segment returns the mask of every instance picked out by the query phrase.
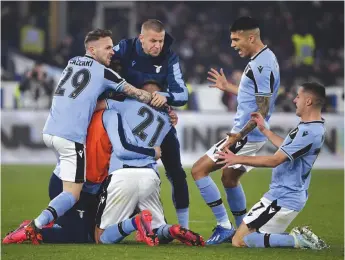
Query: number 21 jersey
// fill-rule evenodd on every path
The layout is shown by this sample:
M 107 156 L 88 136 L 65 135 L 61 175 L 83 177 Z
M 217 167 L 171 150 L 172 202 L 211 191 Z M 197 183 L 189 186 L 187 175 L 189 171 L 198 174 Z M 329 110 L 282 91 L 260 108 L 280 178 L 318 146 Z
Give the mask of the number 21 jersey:
M 43 130 L 43 134 L 48 134 L 60 137 L 72 141 L 84 144 L 86 139 L 87 129 L 95 109 L 98 97 L 107 89 L 113 89 L 119 92 L 122 92 L 125 81 L 115 72 L 101 64 L 91 57 L 86 55 L 82 57 L 78 56 L 70 59 L 67 66 L 64 70 L 54 94 L 50 111 Z

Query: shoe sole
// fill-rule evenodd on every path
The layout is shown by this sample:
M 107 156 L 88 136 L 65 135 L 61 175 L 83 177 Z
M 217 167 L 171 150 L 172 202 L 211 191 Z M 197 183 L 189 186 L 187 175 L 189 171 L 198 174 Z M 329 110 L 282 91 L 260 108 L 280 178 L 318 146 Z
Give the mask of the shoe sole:
M 152 246 L 158 245 L 158 239 L 154 233 L 153 233 L 151 225 L 152 217 L 152 216 L 151 212 L 147 210 L 143 210 L 136 218 L 135 221 L 137 225 L 138 231 L 143 239 L 143 243 L 144 241 L 147 245 Z
M 186 244 L 188 246 L 205 246 L 205 243 L 202 237 L 198 234 L 190 230 L 184 228 L 180 226 L 179 228 L 179 232 L 175 234 L 171 234 L 173 238 L 178 240 L 182 243 Z M 185 237 L 188 232 L 192 234 L 192 235 L 196 238 L 192 240 Z

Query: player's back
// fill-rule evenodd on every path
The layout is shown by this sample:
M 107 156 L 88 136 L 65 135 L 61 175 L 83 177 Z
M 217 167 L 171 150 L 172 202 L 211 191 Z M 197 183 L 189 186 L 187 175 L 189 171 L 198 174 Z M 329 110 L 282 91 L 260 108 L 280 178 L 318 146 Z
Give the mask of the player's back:
M 162 111 L 158 111 L 147 105 L 132 99 L 127 98 L 123 102 L 115 101 L 108 101 L 109 110 L 105 111 L 103 115 L 104 124 L 113 146 L 117 146 L 112 153 L 110 161 L 109 173 L 125 166 L 141 167 L 148 166 L 154 168 L 156 167 L 155 155 L 153 149 L 147 149 L 148 147 L 160 146 L 163 140 L 172 127 L 167 113 Z M 116 120 L 120 123 L 116 129 L 112 129 L 111 121 L 112 122 Z M 114 140 L 116 140 L 117 135 L 119 136 L 120 144 L 116 145 Z M 121 145 L 125 149 L 118 150 Z M 150 150 L 153 152 L 148 152 Z
M 138 145 L 148 147 L 160 146 L 164 138 L 171 128 L 170 118 L 167 112 L 163 110 L 157 110 L 153 108 L 148 105 L 141 103 L 133 99 L 127 98 L 122 102 L 118 101 L 114 101 L 111 106 L 111 108 L 119 112 L 122 117 L 127 123 L 132 131 L 134 136 L 137 141 Z
M 250 113 L 258 111 L 256 97 L 261 96 L 266 97 L 270 97 L 269 111 L 265 119 L 268 121 L 274 109 L 275 100 L 276 100 L 280 83 L 280 75 L 278 62 L 273 52 L 266 46 L 257 54 L 251 58 L 242 75 L 239 87 L 237 99 L 238 103 L 236 115 L 234 119 L 234 126 L 232 132 L 239 132 L 251 118 Z M 248 141 L 258 142 L 268 140 L 258 129 L 254 129 L 248 136 Z
M 325 132 L 323 121 L 312 121 L 314 122 L 300 123 L 297 128 L 293 129 L 285 139 L 280 148 L 288 157 L 289 159 L 272 170 L 272 179 L 269 192 L 264 195 L 271 199 L 275 198 L 279 199 L 283 206 L 298 211 L 302 209 L 306 202 L 308 197 L 308 189 L 310 184 L 312 167 L 317 158 L 318 155 L 324 142 Z
M 89 56 L 79 56 L 71 59 L 63 72 L 61 78 L 55 91 L 49 115 L 42 133 L 61 137 L 72 141 L 84 144 L 89 123 L 96 106 L 98 96 L 107 88 L 112 88 L 119 90 L 124 80 L 119 77 L 101 64 Z

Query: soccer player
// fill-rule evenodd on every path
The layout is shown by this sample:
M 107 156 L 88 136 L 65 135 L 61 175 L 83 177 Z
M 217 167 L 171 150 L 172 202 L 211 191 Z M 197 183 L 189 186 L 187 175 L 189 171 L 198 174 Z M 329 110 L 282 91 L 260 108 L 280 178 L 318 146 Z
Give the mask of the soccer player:
M 85 162 L 84 145 L 88 126 L 92 115 L 95 109 L 98 96 L 107 89 L 112 89 L 118 92 L 122 92 L 129 96 L 134 97 L 143 102 L 148 103 L 151 101 L 152 97 L 150 93 L 138 89 L 129 84 L 116 73 L 110 69 L 106 68 L 109 64 L 114 53 L 112 49 L 113 45 L 111 37 L 111 31 L 107 30 L 98 29 L 88 33 L 85 38 L 85 46 L 86 52 L 85 56 L 72 58 L 63 72 L 61 78 L 55 91 L 50 112 L 43 130 L 43 140 L 48 147 L 53 149 L 58 158 L 58 164 L 60 168 L 60 173 L 59 177 L 63 182 L 63 192 L 50 202 L 48 208 L 42 211 L 42 213 L 26 227 L 26 231 L 33 243 L 38 243 L 36 236 L 38 230 L 48 223 L 61 216 L 75 204 L 79 197 L 85 177 Z
M 218 244 L 228 240 L 233 235 L 235 231 L 229 220 L 226 210 L 224 206 L 217 186 L 209 175 L 211 172 L 221 168 L 216 163 L 217 159 L 215 157 L 216 152 L 221 150 L 225 147 L 229 147 L 234 153 L 246 155 L 255 155 L 258 150 L 263 146 L 267 139 L 256 127 L 256 123 L 250 120 L 250 114 L 257 111 L 268 121 L 272 113 L 280 82 L 279 66 L 276 58 L 272 51 L 266 46 L 262 42 L 260 38 L 260 29 L 257 21 L 249 17 L 241 17 L 235 21 L 231 27 L 231 45 L 239 54 L 243 58 L 247 57 L 251 59 L 243 72 L 239 87 L 229 86 L 222 70 L 219 73 L 213 69 L 209 72 L 210 76 L 208 79 L 216 83 L 212 86 L 225 90 L 230 90 L 237 95 L 238 105 L 233 127 L 229 136 L 217 143 L 206 152 L 192 167 L 192 175 L 199 190 L 206 203 L 210 206 L 217 221 L 217 226 L 206 244 Z M 253 167 L 237 164 L 223 170 L 222 175 L 222 182 L 226 192 L 229 205 L 236 222 L 238 227 L 246 213 L 246 200 L 244 192 L 239 180 L 244 173 L 250 171 Z
M 311 170 L 324 142 L 325 136 L 324 120 L 321 116 L 321 110 L 326 101 L 325 87 L 317 83 L 311 82 L 302 84 L 298 91 L 297 96 L 293 101 L 296 106 L 296 115 L 301 118 L 300 123 L 284 139 L 270 131 L 267 127 L 264 119 L 260 113 L 252 113 L 252 117 L 259 129 L 278 149 L 273 156 L 250 156 L 236 155 L 226 148 L 224 152 L 218 152 L 218 164 L 225 167 L 237 164 L 247 165 L 255 167 L 273 167 L 272 178 L 269 191 L 255 204 L 244 218 L 242 223 L 236 232 L 232 240 L 232 244 L 237 247 L 281 247 L 322 249 L 328 246 L 306 227 L 292 229 L 290 235 L 283 234 L 288 226 L 304 207 L 308 198 L 308 190 L 311 178 Z
M 96 243 L 117 243 L 132 232 L 138 230 L 142 240 L 150 246 L 157 245 L 158 241 L 152 230 L 156 230 L 159 240 L 165 240 L 176 239 L 188 245 L 204 245 L 203 240 L 201 236 L 179 225 L 170 226 L 166 224 L 160 199 L 160 180 L 156 163 L 153 159 L 154 153 L 141 149 L 133 149 L 133 144 L 145 147 L 159 146 L 171 130 L 172 126 L 168 115 L 166 111 L 153 109 L 146 104 L 142 104 L 132 99 L 127 99 L 122 102 L 107 100 L 108 108 L 103 114 L 104 124 L 113 147 L 117 144 L 114 135 L 117 131 L 124 148 L 143 154 L 142 158 L 134 159 L 130 156 L 125 156 L 112 152 L 110 160 L 109 173 L 104 186 L 96 218 L 96 226 L 95 237 Z M 131 214 L 137 208 L 142 211 L 138 216 L 130 219 Z M 127 144 L 123 144 L 132 133 L 135 139 Z M 150 91 L 158 91 L 157 85 L 149 84 Z M 121 128 L 122 120 L 126 121 L 129 128 Z
M 178 107 L 186 104 L 188 100 L 188 91 L 183 79 L 179 62 L 179 57 L 170 49 L 174 39 L 165 31 L 164 26 L 160 21 L 153 19 L 149 19 L 142 24 L 140 36 L 132 39 L 122 39 L 114 48 L 115 54 L 113 57 L 114 62 L 117 62 L 120 68 L 120 74 L 129 83 L 137 87 L 141 87 L 147 82 L 154 81 L 164 89 L 154 93 L 151 105 L 158 106 L 162 106 L 165 104 Z M 175 206 L 179 224 L 188 229 L 189 215 L 189 197 L 188 188 L 185 171 L 182 167 L 180 155 L 180 145 L 177 137 L 175 128 L 171 129 L 161 146 L 162 152 L 162 161 L 166 171 L 166 174 L 172 186 L 172 198 Z

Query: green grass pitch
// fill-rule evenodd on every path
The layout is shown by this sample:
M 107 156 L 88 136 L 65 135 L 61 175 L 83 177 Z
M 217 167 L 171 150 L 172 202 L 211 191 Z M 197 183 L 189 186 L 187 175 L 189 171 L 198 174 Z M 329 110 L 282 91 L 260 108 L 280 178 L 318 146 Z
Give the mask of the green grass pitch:
M 310 225 L 315 233 L 320 236 L 332 247 L 328 250 L 320 251 L 285 249 L 242 249 L 234 248 L 229 244 L 223 244 L 219 246 L 199 247 L 188 247 L 178 243 L 174 243 L 151 248 L 143 244 L 137 244 L 132 235 L 118 245 L 44 245 L 38 246 L 28 245 L 2 245 L 2 259 L 6 260 L 43 259 L 80 259 L 84 260 L 107 259 L 191 259 L 242 259 L 263 259 L 267 260 L 276 259 L 344 259 L 344 179 L 343 170 L 313 170 L 312 177 L 309 199 L 305 208 L 293 222 L 289 230 L 294 226 L 303 225 Z M 48 203 L 48 182 L 53 166 L 16 166 L 2 166 L 1 177 L 2 198 L 1 203 L 1 232 L 2 238 L 9 231 L 17 227 L 22 220 L 35 218 Z M 190 228 L 202 234 L 206 240 L 209 236 L 215 224 L 211 211 L 201 197 L 190 175 L 190 168 L 187 171 L 190 195 Z M 271 171 L 256 169 L 242 177 L 242 183 L 246 193 L 248 210 L 267 191 L 271 176 Z M 161 195 L 164 206 L 165 213 L 169 223 L 177 223 L 177 218 L 172 204 L 170 186 L 161 170 L 162 184 L 162 191 Z M 212 176 L 220 188 L 221 186 L 219 172 L 215 172 Z M 222 198 L 226 201 L 224 192 L 221 187 Z

